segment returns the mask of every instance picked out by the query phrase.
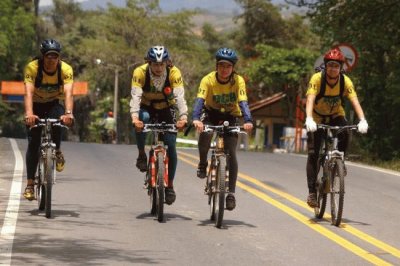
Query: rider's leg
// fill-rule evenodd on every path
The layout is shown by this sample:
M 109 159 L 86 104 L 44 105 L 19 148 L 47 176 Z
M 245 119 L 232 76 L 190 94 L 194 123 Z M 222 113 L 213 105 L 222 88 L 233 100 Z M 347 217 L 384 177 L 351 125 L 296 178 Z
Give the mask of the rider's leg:
M 319 151 L 320 150 L 323 133 L 323 131 L 319 130 L 317 130 L 317 131 L 313 133 L 309 132 L 307 134 L 308 138 L 307 139 L 307 144 L 308 154 L 306 170 L 307 170 L 307 181 L 309 193 L 316 193 L 315 183 L 317 178 L 318 164 L 317 166 L 318 161 Z
M 165 190 L 166 197 L 165 198 L 165 202 L 170 205 L 171 204 L 176 200 L 176 195 L 174 190 L 173 183 L 176 171 L 177 165 L 176 141 L 176 134 L 174 133 L 165 133 L 164 136 L 164 144 L 168 146 L 168 160 L 169 158 L 168 167 L 168 186 Z
M 207 158 L 208 153 L 213 135 L 212 132 L 203 132 L 199 134 L 198 146 L 200 161 L 198 165 L 197 174 L 197 176 L 201 178 L 205 178 L 207 175 L 206 171 L 208 163 Z
M 174 133 L 165 133 L 164 138 L 164 144 L 168 146 L 168 157 L 169 161 L 168 166 L 169 182 L 169 186 L 173 187 L 173 181 L 175 176 L 177 165 L 177 160 L 176 143 L 176 139 L 177 135 Z
M 318 172 L 318 160 L 322 139 L 324 132 L 323 130 L 318 130 L 313 133 L 309 132 L 307 133 L 308 137 L 307 142 L 308 151 L 307 166 L 306 165 L 307 173 L 307 181 L 309 193 L 307 200 L 308 205 L 313 208 L 318 206 L 316 194 L 316 183 Z
M 32 128 L 30 131 L 28 127 L 27 129 L 28 141 L 28 146 L 26 154 L 26 162 L 27 174 L 28 184 L 33 184 L 34 177 L 38 162 L 41 133 L 41 128 Z
M 236 150 L 238 139 L 238 135 L 236 134 L 230 134 L 224 138 L 224 143 L 225 153 L 229 154 L 229 159 L 228 163 L 229 167 L 229 193 L 227 197 L 226 198 L 226 206 L 227 210 L 233 210 L 236 206 L 236 200 L 234 195 L 235 191 L 236 184 L 238 171 L 238 166 L 236 154 Z
M 145 145 L 146 133 L 142 132 L 139 132 L 135 131 L 137 144 L 138 149 L 139 153 L 136 164 L 136 166 L 140 171 L 145 172 L 147 169 L 147 157 L 145 151 Z M 143 109 L 140 109 L 139 114 L 139 120 L 143 122 L 144 123 L 148 123 L 150 120 L 150 115 L 148 111 Z
M 349 139 L 349 132 L 346 130 L 338 134 L 338 147 L 339 151 L 346 153 L 348 147 Z M 331 122 L 333 126 L 345 126 L 348 124 L 346 119 L 342 116 L 341 116 L 334 118 Z
M 64 156 L 60 149 L 63 130 L 61 127 L 53 127 L 52 130 L 52 138 L 53 142 L 56 144 L 56 170 L 59 172 L 63 171 L 65 162 Z M 49 111 L 48 116 L 49 118 L 60 119 L 61 116 L 64 115 L 65 111 L 64 107 L 61 104 L 57 103 L 53 105 Z
M 236 149 L 238 140 L 238 135 L 236 134 L 230 134 L 224 138 L 224 143 L 225 153 L 229 154 L 229 163 L 228 161 L 229 169 L 229 192 L 235 193 L 235 190 L 238 171 L 238 165 L 236 153 Z
M 41 135 L 41 128 L 34 128 L 30 130 L 27 127 L 28 142 L 28 146 L 26 154 L 26 158 L 27 180 L 27 185 L 24 193 L 24 197 L 29 200 L 33 200 L 35 196 L 34 195 L 34 178 L 39 158 L 40 139 Z

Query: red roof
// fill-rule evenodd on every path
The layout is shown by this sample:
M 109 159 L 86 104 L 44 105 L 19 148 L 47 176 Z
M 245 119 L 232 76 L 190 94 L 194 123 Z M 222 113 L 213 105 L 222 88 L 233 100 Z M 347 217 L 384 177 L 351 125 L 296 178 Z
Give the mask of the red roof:
M 282 99 L 282 98 L 286 97 L 286 93 L 282 92 L 280 92 L 271 96 L 256 102 L 252 103 L 249 105 L 250 111 L 255 111 L 267 106 L 268 106 Z

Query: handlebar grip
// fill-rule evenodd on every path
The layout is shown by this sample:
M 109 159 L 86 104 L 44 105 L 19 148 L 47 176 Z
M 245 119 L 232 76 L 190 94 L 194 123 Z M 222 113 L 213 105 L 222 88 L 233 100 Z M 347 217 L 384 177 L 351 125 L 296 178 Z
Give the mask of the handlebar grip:
M 193 127 L 193 126 L 192 122 L 186 129 L 184 133 L 184 136 L 187 136 Z

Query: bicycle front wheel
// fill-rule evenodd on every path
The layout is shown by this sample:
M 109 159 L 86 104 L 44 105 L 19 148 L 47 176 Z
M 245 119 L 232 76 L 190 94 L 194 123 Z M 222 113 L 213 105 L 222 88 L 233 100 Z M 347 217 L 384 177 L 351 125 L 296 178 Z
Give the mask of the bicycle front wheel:
M 324 213 L 325 213 L 327 198 L 327 190 L 326 188 L 328 184 L 327 180 L 321 176 L 317 178 L 317 200 L 318 206 L 314 208 L 315 217 L 319 219 L 323 218 Z
M 224 212 L 225 204 L 225 186 L 226 164 L 226 157 L 224 156 L 220 156 L 218 157 L 218 161 L 217 172 L 216 181 L 218 188 L 215 194 L 214 193 L 215 201 L 215 209 L 216 217 L 215 223 L 217 228 L 220 228 L 222 224 Z
M 44 177 L 45 161 L 43 157 L 41 156 L 40 156 L 36 175 L 36 179 L 35 183 L 36 187 L 36 197 L 38 204 L 38 208 L 41 212 L 42 211 L 45 209 L 45 197 L 46 199 L 45 187 L 43 183 Z
M 344 162 L 340 159 L 335 159 L 331 173 L 331 179 L 330 177 L 331 185 L 331 221 L 333 225 L 338 226 L 340 225 L 342 217 L 344 201 L 345 186 L 344 181 Z
M 159 222 L 163 221 L 164 217 L 164 196 L 165 198 L 164 191 L 164 173 L 165 169 L 164 162 L 164 154 L 160 151 L 157 155 L 157 165 L 156 174 L 157 178 L 156 185 L 156 196 L 157 194 L 156 203 L 156 210 L 157 218 Z
M 55 164 L 52 153 L 52 149 L 47 149 L 45 155 L 44 173 L 44 177 L 45 183 L 44 181 L 45 193 L 45 214 L 46 218 L 50 218 L 51 217 L 52 205 L 52 194 L 53 176 L 54 172 Z

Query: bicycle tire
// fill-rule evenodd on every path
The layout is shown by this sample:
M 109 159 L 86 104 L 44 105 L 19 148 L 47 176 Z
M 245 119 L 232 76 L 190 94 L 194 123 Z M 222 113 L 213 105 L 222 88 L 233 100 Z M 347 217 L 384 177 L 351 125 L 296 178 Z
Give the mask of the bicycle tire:
M 317 179 L 316 186 L 317 196 L 317 200 L 318 206 L 314 208 L 314 213 L 316 218 L 321 219 L 323 218 L 325 212 L 327 200 L 327 179 L 322 177 L 324 176 L 319 174 L 321 168 L 322 170 L 323 168 L 324 167 L 320 164 L 321 160 L 320 158 L 318 161 L 318 165 L 320 165 L 319 169 L 317 172 Z
M 216 181 L 218 188 L 217 192 L 215 194 L 215 213 L 216 215 L 215 224 L 217 228 L 220 228 L 222 225 L 223 218 L 225 206 L 225 186 L 226 164 L 226 157 L 224 156 L 219 156 L 217 160 L 218 160 L 217 171 Z
M 214 167 L 215 163 L 214 159 L 212 159 L 210 166 L 209 172 L 207 178 L 207 184 L 206 184 L 208 188 L 208 203 L 210 206 L 210 219 L 211 221 L 215 221 L 215 216 L 216 218 L 215 211 L 216 211 L 215 206 L 216 201 L 215 200 L 215 187 L 213 186 L 211 178 L 212 178 L 211 174 Z
M 165 198 L 164 189 L 164 173 L 165 169 L 164 162 L 164 156 L 163 152 L 158 152 L 157 155 L 157 167 L 156 171 L 157 179 L 156 186 L 157 202 L 157 221 L 162 222 L 164 218 L 164 202 Z
M 45 182 L 44 184 L 45 188 L 45 214 L 46 218 L 50 218 L 51 217 L 52 205 L 52 194 L 53 176 L 55 164 L 52 153 L 52 149 L 47 148 L 45 152 L 44 176 Z
M 38 168 L 37 166 L 36 183 L 36 197 L 38 204 L 38 208 L 41 212 L 42 211 L 45 209 L 45 197 L 46 199 L 45 193 L 45 189 L 42 179 L 43 181 L 44 173 L 44 161 L 43 157 L 40 156 L 39 159 Z
M 334 162 L 330 177 L 331 181 L 331 221 L 334 226 L 339 226 L 341 222 L 343 212 L 345 187 L 344 182 L 344 162 L 340 159 L 335 159 Z

